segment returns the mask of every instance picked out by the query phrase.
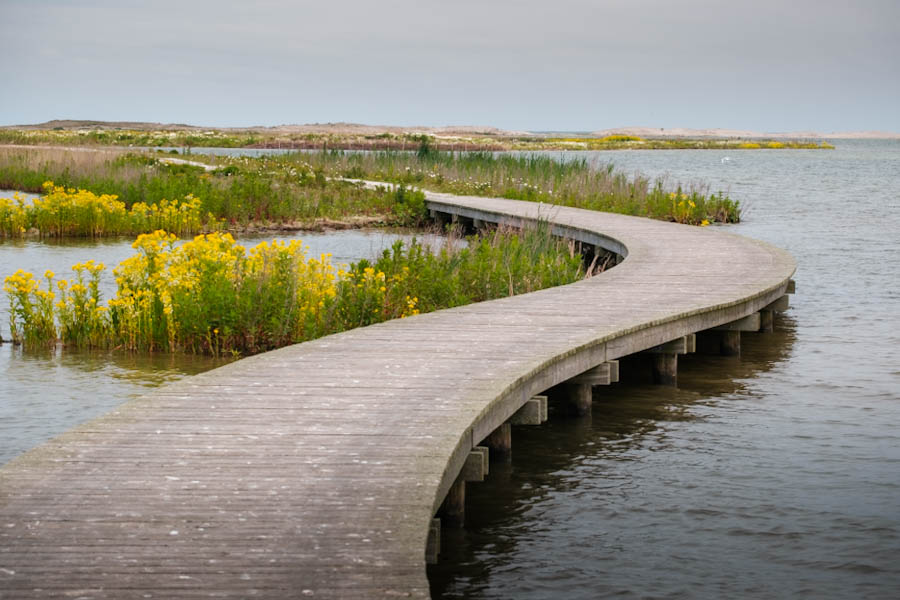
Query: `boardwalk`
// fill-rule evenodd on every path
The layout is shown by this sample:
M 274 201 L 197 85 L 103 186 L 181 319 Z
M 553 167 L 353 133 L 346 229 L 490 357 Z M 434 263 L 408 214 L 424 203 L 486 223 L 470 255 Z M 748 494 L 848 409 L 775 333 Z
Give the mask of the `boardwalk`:
M 784 295 L 796 265 L 783 250 L 720 231 L 516 201 L 428 194 L 429 206 L 439 211 L 489 221 L 546 218 L 582 240 L 628 251 L 624 263 L 592 280 L 521 296 L 448 310 L 368 327 L 252 357 L 166 387 L 60 437 L 0 468 L 0 598 L 428 598 L 424 553 L 432 518 L 474 447 L 534 395 L 607 361 L 755 314 Z

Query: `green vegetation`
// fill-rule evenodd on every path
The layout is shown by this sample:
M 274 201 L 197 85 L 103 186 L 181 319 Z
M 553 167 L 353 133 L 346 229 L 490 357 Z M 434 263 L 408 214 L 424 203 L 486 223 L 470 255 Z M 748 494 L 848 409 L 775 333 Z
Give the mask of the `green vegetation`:
M 51 129 L 0 129 L 0 144 L 80 146 L 170 147 L 217 147 L 234 148 L 251 146 L 260 142 L 261 136 L 251 133 L 228 133 L 216 130 L 199 131 L 195 130 L 162 130 L 150 131 L 125 129 L 85 128 L 69 129 L 59 127 Z
M 331 264 L 328 255 L 309 259 L 300 242 L 261 244 L 247 250 L 228 234 L 211 233 L 178 246 L 176 237 L 163 231 L 139 236 L 133 247 L 139 252 L 116 267 L 117 295 L 104 304 L 99 292 L 99 279 L 106 266 L 91 261 L 73 266 L 74 278 L 60 281 L 53 272 L 47 270 L 42 281 L 21 270 L 5 279 L 4 289 L 9 297 L 13 341 L 33 349 L 61 343 L 74 347 L 119 348 L 146 351 L 162 350 L 214 354 L 254 353 L 393 318 L 517 294 L 576 281 L 587 275 L 574 245 L 552 237 L 546 224 L 518 234 L 499 229 L 470 239 L 466 248 L 450 239 L 437 253 L 415 241 L 408 245 L 398 242 L 373 263 L 361 261 L 342 271 Z
M 321 168 L 315 168 L 298 157 L 289 164 L 277 164 L 264 160 L 250 160 L 211 171 L 187 164 L 170 164 L 163 161 L 164 156 L 110 151 L 96 151 L 38 148 L 28 149 L 0 148 L 0 187 L 40 193 L 46 181 L 75 190 L 88 190 L 99 196 L 112 196 L 129 211 L 141 206 L 160 205 L 190 196 L 198 202 L 196 210 L 203 218 L 203 224 L 186 231 L 196 231 L 223 227 L 241 229 L 250 225 L 309 229 L 339 222 L 416 226 L 424 217 L 424 204 L 411 190 L 399 195 L 385 190 L 366 190 L 357 185 L 328 179 Z M 13 222 L 4 227 L 2 214 L 12 212 L 18 203 L 10 201 L 0 204 L 0 235 L 17 235 L 22 227 L 29 230 L 38 224 Z M 138 233 L 134 228 L 117 232 Z
M 599 168 L 581 157 L 563 161 L 547 155 L 480 152 L 455 153 L 435 150 L 426 139 L 420 139 L 417 152 L 312 152 L 260 157 L 193 157 L 217 168 L 209 171 L 191 164 L 169 164 L 166 155 L 36 148 L 20 149 L 0 148 L 0 187 L 39 192 L 47 179 L 67 188 L 88 189 L 95 193 L 113 195 L 129 209 L 141 203 L 148 206 L 189 196 L 197 199 L 204 229 L 237 228 L 263 224 L 307 229 L 323 222 L 363 220 L 360 222 L 418 226 L 425 218 L 424 197 L 409 186 L 461 194 L 495 196 L 628 214 L 701 225 L 713 222 L 737 222 L 741 216 L 739 204 L 720 193 L 711 193 L 702 187 L 668 189 L 664 181 L 626 176 L 609 165 Z M 368 179 L 403 184 L 398 190 L 369 190 L 340 178 Z M 7 229 L 15 234 L 18 221 L 11 219 Z
M 141 233 L 158 229 L 166 229 L 181 235 L 219 228 L 221 224 L 211 214 L 203 215 L 200 209 L 201 201 L 188 194 L 181 200 L 162 199 L 159 203 L 146 204 L 142 202 L 134 203 L 129 209 L 113 195 L 97 195 L 85 190 L 66 189 L 49 181 L 43 185 L 44 195 L 29 203 L 17 195 L 12 199 L 0 198 L 0 237 L 22 237 L 32 230 L 42 237 L 99 237 Z
M 599 169 L 583 158 L 562 161 L 550 156 L 534 154 L 499 154 L 487 152 L 452 153 L 430 150 L 426 153 L 377 152 L 373 153 L 352 153 L 336 151 L 305 154 L 299 158 L 333 177 L 347 177 L 391 182 L 465 195 L 494 196 L 634 215 L 700 225 L 716 222 L 737 222 L 740 218 L 740 208 L 737 202 L 720 193 L 711 193 L 705 188 L 685 188 L 667 189 L 663 180 L 652 181 L 640 176 L 629 178 L 609 165 Z M 271 163 L 282 163 L 284 169 L 298 157 L 289 156 L 266 159 Z M 232 164 L 244 164 L 245 158 L 230 159 Z

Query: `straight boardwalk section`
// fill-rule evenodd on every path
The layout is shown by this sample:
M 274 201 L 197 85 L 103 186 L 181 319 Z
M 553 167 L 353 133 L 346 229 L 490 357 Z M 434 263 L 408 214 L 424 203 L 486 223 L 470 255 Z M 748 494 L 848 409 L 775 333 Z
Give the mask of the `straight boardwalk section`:
M 424 556 L 432 519 L 475 445 L 510 418 L 530 397 L 608 361 L 753 314 L 777 301 L 786 291 L 795 267 L 792 257 L 775 247 L 714 230 L 532 203 L 428 193 L 428 206 L 437 212 L 490 223 L 549 219 L 560 232 L 628 254 L 622 264 L 592 279 L 559 288 L 389 322 L 258 355 L 159 389 L 16 459 L 0 469 L 0 598 L 336 598 L 429 597 Z

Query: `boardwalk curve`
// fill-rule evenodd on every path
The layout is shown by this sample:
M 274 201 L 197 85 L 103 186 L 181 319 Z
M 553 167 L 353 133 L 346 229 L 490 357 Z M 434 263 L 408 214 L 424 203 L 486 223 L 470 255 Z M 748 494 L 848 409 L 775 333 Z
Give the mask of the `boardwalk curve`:
M 796 265 L 788 253 L 770 245 L 716 230 L 528 202 L 426 193 L 429 209 L 491 223 L 549 219 L 556 231 L 627 255 L 622 264 L 590 280 L 534 293 L 379 324 L 258 355 L 159 389 L 17 458 L 0 469 L 0 598 L 332 598 L 429 597 L 424 554 L 432 518 L 474 448 L 534 395 L 611 360 L 745 317 L 770 306 L 786 293 Z

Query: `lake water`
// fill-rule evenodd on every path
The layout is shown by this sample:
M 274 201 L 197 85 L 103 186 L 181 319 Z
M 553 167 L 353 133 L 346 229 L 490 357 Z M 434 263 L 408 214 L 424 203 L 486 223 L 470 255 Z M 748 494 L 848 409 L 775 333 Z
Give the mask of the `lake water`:
M 598 153 L 593 159 L 625 169 L 685 182 L 704 181 L 740 200 L 746 209 L 744 222 L 726 229 L 785 247 L 798 259 L 797 291 L 775 334 L 745 334 L 742 358 L 692 357 L 681 360 L 678 390 L 628 383 L 598 390 L 591 421 L 550 420 L 545 426 L 514 430 L 512 463 L 493 467 L 486 483 L 468 485 L 467 529 L 444 534 L 441 563 L 429 571 L 435 598 L 885 598 L 900 598 L 900 141 L 837 141 L 835 151 L 641 151 Z
M 713 191 L 724 190 L 745 206 L 745 222 L 725 229 L 771 242 L 792 252 L 798 261 L 797 292 L 774 334 L 745 334 L 742 358 L 688 356 L 681 360 L 678 389 L 648 386 L 634 380 L 598 390 L 592 420 L 554 418 L 541 427 L 515 429 L 512 462 L 493 465 L 487 482 L 470 485 L 466 529 L 445 531 L 440 565 L 428 569 L 435 598 L 896 598 L 900 589 L 900 188 L 900 142 L 838 140 L 835 151 L 626 151 L 588 154 L 592 161 L 683 182 L 708 182 Z M 0 349 L 0 461 L 157 383 L 210 367 L 201 361 L 175 364 L 165 357 L 152 359 L 23 355 L 6 343 Z M 64 270 L 107 244 L 59 248 L 29 243 L 0 245 L 0 273 L 20 268 Z M 18 435 L 27 427 L 37 431 L 37 438 Z

